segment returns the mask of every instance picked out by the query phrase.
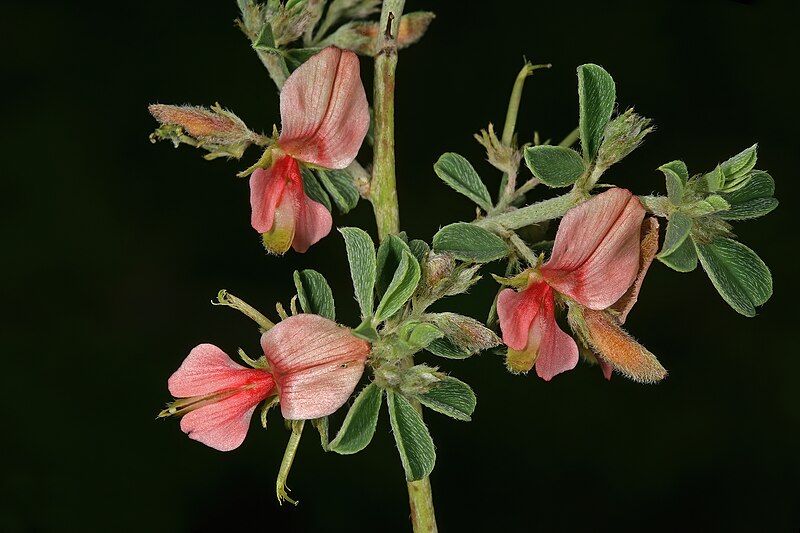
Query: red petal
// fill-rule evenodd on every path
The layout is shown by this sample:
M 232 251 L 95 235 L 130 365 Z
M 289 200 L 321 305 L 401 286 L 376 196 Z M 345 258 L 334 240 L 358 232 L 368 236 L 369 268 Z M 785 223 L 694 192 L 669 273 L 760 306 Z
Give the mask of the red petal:
M 290 75 L 281 91 L 280 100 L 282 127 L 280 144 L 285 151 L 299 160 L 328 168 L 344 169 L 355 159 L 369 126 L 369 111 L 364 88 L 360 78 L 360 68 L 357 56 L 349 51 L 343 51 L 335 47 L 328 47 L 313 56 Z
M 605 309 L 618 300 L 634 281 L 639 265 L 639 239 L 640 229 L 645 212 L 638 199 L 627 190 L 614 188 L 600 194 L 577 207 L 570 210 L 564 217 L 558 229 L 551 258 L 540 270 L 549 284 L 558 291 L 569 296 L 585 306 L 594 309 Z
M 218 402 L 199 408 L 184 415 L 181 420 L 181 429 L 191 438 L 220 451 L 230 451 L 241 445 L 248 431 L 251 417 L 258 403 L 266 398 L 273 387 L 272 377 L 267 381 L 262 381 L 249 388 L 244 388 L 232 395 Z M 260 373 L 269 376 L 265 371 Z
M 531 327 L 529 339 L 529 347 L 538 346 L 539 354 L 535 364 L 537 374 L 546 381 L 551 380 L 557 374 L 573 369 L 577 364 L 579 357 L 578 347 L 572 337 L 562 331 L 555 320 L 553 292 L 548 290 L 542 301 L 542 307 L 540 312 L 536 317 Z
M 365 362 L 370 349 L 367 343 L 351 335 L 349 329 L 339 326 L 334 322 L 318 315 L 301 314 L 282 321 L 263 335 L 261 339 L 262 348 L 270 364 L 279 387 L 281 411 L 285 419 L 311 419 L 329 415 L 345 403 L 352 393 L 363 372 Z
M 257 168 L 250 177 L 251 225 L 260 233 L 265 233 L 272 229 L 276 210 L 284 198 L 284 191 L 287 184 L 297 182 L 302 183 L 299 168 L 295 160 L 287 156 L 282 156 L 275 160 L 269 169 Z
M 330 212 L 321 204 L 308 197 L 303 190 L 301 184 L 297 195 L 299 208 L 295 228 L 294 238 L 292 242 L 292 248 L 299 253 L 303 253 L 307 251 L 309 247 L 317 242 L 327 235 L 331 231 L 332 225 L 332 218 Z
M 216 346 L 211 344 L 201 344 L 194 348 L 183 362 L 179 368 L 168 380 L 168 387 L 171 394 L 177 398 L 200 396 L 259 383 L 265 383 L 272 387 L 272 377 L 266 372 L 262 370 L 246 368 L 232 361 L 226 353 Z
M 520 351 L 524 349 L 528 342 L 529 331 L 533 320 L 539 311 L 542 299 L 549 288 L 546 283 L 538 281 L 531 284 L 527 289 L 517 292 L 509 288 L 502 290 L 498 296 L 497 311 L 504 344 L 516 351 Z

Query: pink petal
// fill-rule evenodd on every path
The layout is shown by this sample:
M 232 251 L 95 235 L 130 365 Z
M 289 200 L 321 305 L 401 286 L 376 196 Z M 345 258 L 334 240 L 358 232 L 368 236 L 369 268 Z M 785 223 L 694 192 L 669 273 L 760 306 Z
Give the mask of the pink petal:
M 339 326 L 334 322 L 318 315 L 300 314 L 282 321 L 262 336 L 261 345 L 272 369 L 280 391 L 280 403 L 283 416 L 287 419 L 311 419 L 329 415 L 347 401 L 362 375 L 366 359 L 370 349 L 367 343 L 351 335 L 349 329 Z
M 497 311 L 504 344 L 516 351 L 522 351 L 527 344 L 531 324 L 540 309 L 542 299 L 549 288 L 546 283 L 538 281 L 532 283 L 527 289 L 517 292 L 510 288 L 505 289 L 500 292 L 497 302 Z
M 308 197 L 304 192 L 301 183 L 297 195 L 297 201 L 299 206 L 292 246 L 294 250 L 300 253 L 306 252 L 310 246 L 314 244 L 327 235 L 331 231 L 332 225 L 332 218 L 330 212 L 321 204 Z
M 620 324 L 624 324 L 628 314 L 637 300 L 639 292 L 645 276 L 658 250 L 659 244 L 659 223 L 657 217 L 649 217 L 644 220 L 641 229 L 640 256 L 639 269 L 635 281 L 621 298 L 612 305 L 612 309 L 620 313 L 618 317 Z
M 286 152 L 301 161 L 327 168 L 341 169 L 349 165 L 356 156 L 368 129 L 370 120 L 365 92 L 360 77 L 360 68 L 358 58 L 353 52 L 341 50 L 335 47 L 328 47 L 315 55 L 294 71 L 286 81 L 280 95 L 282 130 L 279 143 Z
M 266 233 L 273 227 L 276 209 L 284 198 L 284 191 L 288 183 L 298 182 L 302 183 L 298 165 L 295 160 L 287 156 L 282 156 L 275 160 L 269 169 L 257 168 L 251 176 L 250 181 L 251 225 L 260 233 Z
M 200 396 L 262 382 L 271 386 L 272 380 L 271 376 L 263 370 L 246 368 L 232 361 L 226 353 L 216 346 L 211 344 L 200 344 L 193 349 L 178 369 L 168 380 L 168 387 L 170 394 L 177 398 L 185 398 L 195 396 Z
M 553 292 L 548 290 L 542 301 L 542 307 L 540 312 L 534 320 L 529 335 L 529 347 L 538 346 L 539 354 L 535 364 L 537 374 L 546 381 L 551 380 L 557 374 L 573 369 L 577 364 L 579 357 L 578 347 L 572 337 L 562 331 L 555 320 Z
M 273 387 L 273 383 L 271 379 L 255 383 L 249 388 L 243 388 L 223 400 L 202 407 L 188 413 L 181 418 L 181 429 L 191 438 L 220 451 L 230 451 L 241 445 L 248 431 L 251 418 L 258 403 L 265 399 Z M 261 371 L 263 375 L 270 376 L 265 372 Z
M 551 258 L 540 270 L 547 282 L 555 289 L 591 309 L 605 309 L 619 299 L 634 281 L 639 265 L 639 239 L 640 229 L 645 212 L 638 199 L 627 190 L 614 188 L 602 193 L 566 213 L 558 229 Z

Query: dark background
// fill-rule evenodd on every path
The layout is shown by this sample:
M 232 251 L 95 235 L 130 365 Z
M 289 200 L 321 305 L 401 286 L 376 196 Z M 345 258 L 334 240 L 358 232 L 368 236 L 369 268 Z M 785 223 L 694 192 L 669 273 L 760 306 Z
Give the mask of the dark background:
M 325 455 L 309 428 L 288 483 L 301 505 L 278 507 L 272 488 L 288 434 L 274 411 L 266 433 L 254 425 L 242 448 L 222 454 L 185 438 L 175 421 L 154 418 L 169 397 L 165 381 L 193 346 L 203 341 L 255 353 L 259 335 L 243 316 L 208 303 L 224 287 L 270 314 L 276 300 L 286 304 L 294 291 L 290 273 L 297 268 L 317 268 L 333 283 L 340 321 L 354 325 L 357 317 L 341 240 L 335 233 L 304 255 L 267 256 L 249 225 L 248 183 L 233 176 L 258 156 L 250 152 L 242 162 L 205 161 L 191 148 L 148 143 L 155 124 L 145 110 L 148 102 L 222 104 L 238 113 L 252 128 L 267 131 L 279 120 L 276 89 L 234 23 L 236 8 L 234 1 L 202 3 L 188 1 L 87 4 L 25 1 L 4 8 L 2 145 L 4 278 L 2 487 L 0 531 L 410 531 L 403 473 L 384 411 L 372 446 L 358 456 Z M 538 132 L 559 140 L 577 124 L 576 65 L 600 63 L 615 77 L 620 105 L 655 119 L 658 129 L 640 149 L 610 171 L 606 178 L 641 194 L 665 190 L 658 165 L 681 157 L 693 172 L 705 171 L 754 142 L 760 142 L 759 166 L 775 176 L 781 207 L 765 219 L 737 224 L 735 232 L 771 266 L 776 293 L 753 320 L 740 317 L 724 303 L 700 270 L 682 276 L 656 263 L 626 327 L 662 359 L 671 376 L 658 386 L 642 386 L 616 376 L 608 384 L 597 369 L 584 365 L 550 382 L 507 374 L 499 356 L 485 354 L 463 362 L 421 357 L 472 384 L 480 400 L 472 423 L 461 423 L 431 412 L 427 417 L 440 456 L 432 476 L 440 528 L 444 531 L 798 531 L 800 495 L 797 329 L 796 209 L 798 153 L 796 2 L 706 0 L 651 2 L 408 2 L 407 10 L 432 8 L 438 15 L 424 40 L 401 54 L 398 72 L 397 155 L 402 224 L 411 237 L 429 239 L 441 224 L 472 217 L 471 205 L 436 179 L 431 166 L 444 150 L 469 157 L 495 191 L 498 179 L 471 135 L 492 121 L 501 129 L 510 88 L 524 57 L 555 65 L 536 74 L 527 84 L 518 125 L 522 141 Z M 483 319 L 496 286 L 487 278 L 466 298 L 453 299 L 446 307 Z M 352 214 L 334 218 L 336 225 L 360 225 L 374 231 L 369 204 L 362 202 Z M 372 65 L 361 62 L 369 92 Z

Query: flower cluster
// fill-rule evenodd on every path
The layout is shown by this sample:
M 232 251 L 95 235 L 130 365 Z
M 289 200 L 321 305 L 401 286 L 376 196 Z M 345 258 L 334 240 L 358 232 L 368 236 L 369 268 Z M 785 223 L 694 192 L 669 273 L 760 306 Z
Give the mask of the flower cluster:
M 220 451 L 230 451 L 241 445 L 248 431 L 250 420 L 258 404 L 271 397 L 277 397 L 283 417 L 289 420 L 315 419 L 329 415 L 336 410 L 349 398 L 362 375 L 370 347 L 367 343 L 351 335 L 350 330 L 318 315 L 300 314 L 286 319 L 263 334 L 260 341 L 265 357 L 256 362 L 256 368 L 246 368 L 232 361 L 224 351 L 212 344 L 201 344 L 194 348 L 168 382 L 169 392 L 178 399 L 167 407 L 160 416 L 181 416 L 181 429 L 191 438 Z
M 603 366 L 607 377 L 613 367 L 636 380 L 652 382 L 661 379 L 667 374 L 654 357 L 619 328 L 636 299 L 642 280 L 653 257 L 653 235 L 657 245 L 658 225 L 654 218 L 644 219 L 645 211 L 638 199 L 625 189 L 609 189 L 566 213 L 558 229 L 550 259 L 540 266 L 522 273 L 522 290 L 505 289 L 499 294 L 497 306 L 504 343 L 508 346 L 507 367 L 514 372 L 527 372 L 535 365 L 537 374 L 546 380 L 575 367 L 580 356 L 576 341 L 558 326 L 555 315 L 556 299 L 570 308 L 570 317 L 573 328 L 586 347 L 592 348 Z

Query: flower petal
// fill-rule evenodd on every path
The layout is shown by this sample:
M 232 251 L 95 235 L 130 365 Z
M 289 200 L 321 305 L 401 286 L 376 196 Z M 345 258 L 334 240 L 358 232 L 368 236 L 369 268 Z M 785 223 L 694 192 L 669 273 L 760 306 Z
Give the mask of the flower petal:
M 540 309 L 542 299 L 549 288 L 546 283 L 539 281 L 534 281 L 525 290 L 517 292 L 510 288 L 505 289 L 500 292 L 497 302 L 497 311 L 504 344 L 516 351 L 522 351 L 527 344 L 531 324 Z
M 628 314 L 633 306 L 637 302 L 639 292 L 645 276 L 658 250 L 659 244 L 659 223 L 657 217 L 649 217 L 644 220 L 641 229 L 640 256 L 639 269 L 635 281 L 621 298 L 610 307 L 620 313 L 618 317 L 620 324 L 624 324 Z
M 220 451 L 230 451 L 241 445 L 248 431 L 251 418 L 258 403 L 266 398 L 273 387 L 273 383 L 271 379 L 255 383 L 250 387 L 245 387 L 224 399 L 197 409 L 188 413 L 181 418 L 181 428 L 190 438 Z M 265 371 L 260 373 L 269 376 Z
M 272 369 L 280 391 L 280 403 L 283 416 L 287 419 L 311 419 L 329 415 L 345 403 L 352 393 L 363 372 L 365 362 L 370 349 L 367 343 L 351 335 L 349 329 L 339 326 L 334 322 L 318 315 L 300 314 L 289 318 L 281 322 L 264 334 L 261 339 L 261 345 Z
M 547 381 L 551 380 L 557 374 L 573 369 L 577 364 L 579 357 L 578 347 L 573 338 L 561 330 L 555 319 L 553 292 L 548 291 L 542 301 L 542 309 L 532 323 L 529 340 L 529 348 L 535 343 L 538 347 L 539 354 L 535 364 L 537 375 Z
M 258 383 L 269 383 L 271 388 L 272 378 L 268 373 L 262 370 L 246 368 L 232 361 L 224 351 L 212 344 L 200 344 L 194 348 L 183 362 L 177 371 L 172 374 L 168 381 L 169 392 L 176 398 L 183 398 L 205 395 Z
M 645 212 L 638 199 L 627 190 L 614 188 L 597 195 L 581 205 L 570 210 L 564 217 L 558 229 L 551 259 L 539 269 L 547 282 L 560 293 L 564 293 L 590 309 L 605 309 L 619 299 L 634 281 L 639 265 L 639 241 L 640 229 Z
M 272 166 L 268 169 L 259 168 L 254 171 L 250 178 L 251 226 L 260 233 L 265 233 L 272 229 L 275 213 L 285 196 L 284 191 L 287 185 L 296 181 L 302 182 L 297 162 L 289 156 L 282 156 L 273 162 Z
M 298 197 L 298 215 L 296 220 L 294 238 L 292 242 L 292 248 L 297 252 L 302 253 L 306 252 L 308 248 L 330 233 L 332 226 L 332 218 L 330 212 L 320 203 L 313 200 L 307 196 L 300 186 Z
M 587 330 L 589 334 L 587 339 L 595 353 L 615 369 L 632 380 L 645 383 L 652 383 L 661 381 L 668 373 L 654 355 L 636 341 L 620 327 L 618 321 L 607 312 L 584 309 L 583 314 Z
M 369 126 L 369 112 L 364 88 L 360 78 L 359 60 L 353 52 L 341 50 L 335 47 L 328 47 L 313 56 L 291 74 L 284 85 L 280 95 L 282 130 L 279 142 L 283 149 L 298 160 L 328 168 L 344 169 L 355 159 Z

